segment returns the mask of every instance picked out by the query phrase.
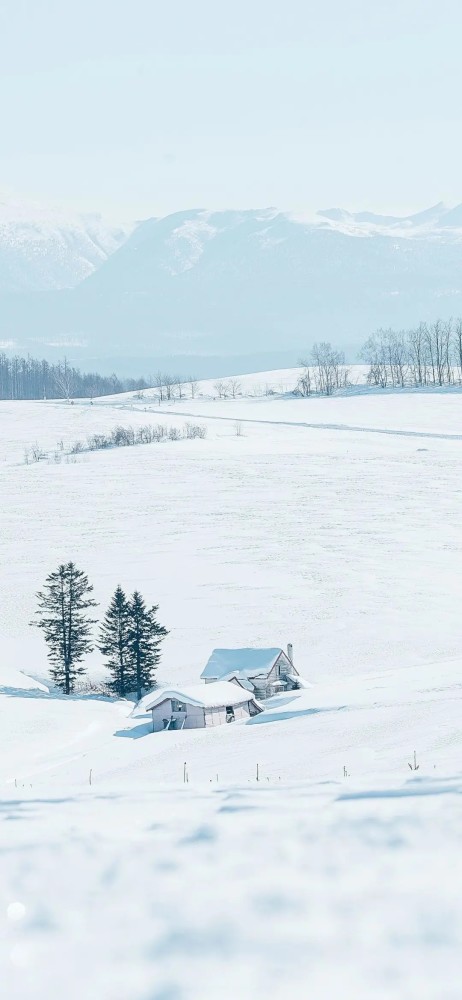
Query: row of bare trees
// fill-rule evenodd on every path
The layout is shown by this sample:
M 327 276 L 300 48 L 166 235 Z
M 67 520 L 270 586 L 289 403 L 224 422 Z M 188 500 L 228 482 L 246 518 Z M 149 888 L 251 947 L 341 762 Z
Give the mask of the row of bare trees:
M 370 337 L 362 349 L 361 358 L 369 365 L 368 378 L 369 384 L 381 387 L 403 387 L 407 385 L 422 386 L 430 385 L 439 386 L 455 384 L 462 382 L 462 319 L 444 321 L 438 320 L 430 324 L 421 323 L 415 329 L 395 331 L 391 329 L 380 329 Z
M 198 393 L 199 384 L 196 378 L 192 376 L 187 377 L 158 372 L 151 381 L 160 402 L 170 401 L 176 399 L 190 398 L 195 399 Z M 237 377 L 217 380 L 213 385 L 214 391 L 219 399 L 235 398 L 241 394 L 242 390 L 241 382 Z
M 198 391 L 198 380 L 192 375 L 187 377 L 165 373 L 158 371 L 151 379 L 151 383 L 157 394 L 159 402 L 164 402 L 189 397 L 193 400 L 196 396 Z
M 4 353 L 0 353 L 0 399 L 7 400 L 58 398 L 70 399 L 74 397 L 89 398 L 126 391 L 139 390 L 147 387 L 147 382 L 143 379 L 119 379 L 116 375 L 104 376 L 94 373 L 84 373 L 71 365 L 66 360 L 53 364 L 45 360 L 39 360 L 28 357 L 9 357 Z

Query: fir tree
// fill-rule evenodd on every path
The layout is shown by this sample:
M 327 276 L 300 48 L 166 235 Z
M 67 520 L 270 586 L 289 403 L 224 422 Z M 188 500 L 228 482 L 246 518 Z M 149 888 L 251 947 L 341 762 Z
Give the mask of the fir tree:
M 41 616 L 38 622 L 32 623 L 43 630 L 48 647 L 48 657 L 51 664 L 50 673 L 57 686 L 61 688 L 66 695 L 73 691 L 77 677 L 86 672 L 80 664 L 86 653 L 92 652 L 91 627 L 95 622 L 86 614 L 86 610 L 97 605 L 90 595 L 94 591 L 86 575 L 76 567 L 73 561 L 59 566 L 57 570 L 48 576 L 43 591 L 37 592 L 39 607 L 36 615 Z
M 163 638 L 168 635 L 168 631 L 158 623 L 156 616 L 158 611 L 158 606 L 147 608 L 141 594 L 136 591 L 130 602 L 130 613 L 129 636 L 131 665 L 134 677 L 138 701 L 142 697 L 143 689 L 148 689 L 153 686 L 156 668 L 160 658 L 160 646 Z
M 129 647 L 130 643 L 129 631 L 130 619 L 130 607 L 125 594 L 119 584 L 116 589 L 104 620 L 100 627 L 99 650 L 106 658 L 106 666 L 112 676 L 110 686 L 120 697 L 124 697 L 129 691 L 133 690 L 135 685 Z

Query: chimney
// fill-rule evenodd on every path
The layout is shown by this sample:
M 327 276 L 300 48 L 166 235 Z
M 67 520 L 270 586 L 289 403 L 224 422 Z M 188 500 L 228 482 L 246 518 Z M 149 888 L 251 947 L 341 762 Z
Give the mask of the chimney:
M 287 655 L 290 662 L 293 666 L 293 646 L 290 642 L 287 647 Z

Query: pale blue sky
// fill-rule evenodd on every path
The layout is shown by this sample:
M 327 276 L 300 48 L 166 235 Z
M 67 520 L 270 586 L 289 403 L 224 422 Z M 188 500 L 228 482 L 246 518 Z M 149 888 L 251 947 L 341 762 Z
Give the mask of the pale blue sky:
M 421 209 L 436 201 L 462 202 L 461 58 L 462 4 L 455 0 L 172 0 L 0 0 L 0 189 L 81 209 L 97 210 L 125 220 L 194 207 L 275 207 L 311 211 L 332 206 L 402 212 Z

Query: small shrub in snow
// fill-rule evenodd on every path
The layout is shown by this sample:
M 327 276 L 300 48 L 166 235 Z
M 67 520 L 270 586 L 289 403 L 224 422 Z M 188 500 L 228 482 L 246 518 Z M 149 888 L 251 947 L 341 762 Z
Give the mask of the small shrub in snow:
M 207 435 L 207 428 L 202 425 L 195 425 L 187 422 L 185 425 L 185 437 L 188 439 L 205 439 Z
M 112 430 L 110 440 L 111 444 L 116 447 L 127 446 L 131 446 L 135 444 L 135 432 L 132 426 L 128 427 L 118 426 Z
M 45 452 L 41 449 L 36 442 L 29 450 L 28 455 L 28 461 L 33 462 L 38 462 L 45 459 L 47 456 Z
M 87 437 L 87 447 L 89 451 L 102 450 L 111 447 L 111 439 L 103 434 L 95 434 Z

